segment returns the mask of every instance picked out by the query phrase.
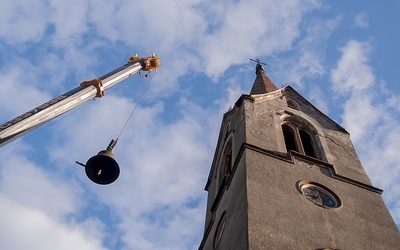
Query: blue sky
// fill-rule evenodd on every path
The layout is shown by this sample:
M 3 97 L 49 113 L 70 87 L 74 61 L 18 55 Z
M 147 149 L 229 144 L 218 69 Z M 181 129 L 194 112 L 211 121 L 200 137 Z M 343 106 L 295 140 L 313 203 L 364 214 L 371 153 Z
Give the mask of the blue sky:
M 243 0 L 229 1 L 209 0 L 145 1 L 75 0 L 64 2 L 55 0 L 39 1 L 3 0 L 0 5 L 0 124 L 77 86 L 80 82 L 98 77 L 125 63 L 134 53 L 147 57 L 153 52 L 159 55 L 162 64 L 151 82 L 149 90 L 134 113 L 114 152 L 121 168 L 121 177 L 109 186 L 100 186 L 88 181 L 83 169 L 74 162 L 84 162 L 108 145 L 119 133 L 149 79 L 135 75 L 106 92 L 106 97 L 82 106 L 0 149 L 0 249 L 197 249 L 203 233 L 206 196 L 204 187 L 213 156 L 222 116 L 242 93 L 249 93 L 255 77 L 254 65 L 249 59 L 257 58 L 267 63 L 266 72 L 278 87 L 290 85 L 325 113 L 348 130 L 362 162 L 374 186 L 384 189 L 383 197 L 396 223 L 400 225 L 400 168 L 399 141 L 400 119 L 399 20 L 400 4 L 395 1 L 321 1 Z

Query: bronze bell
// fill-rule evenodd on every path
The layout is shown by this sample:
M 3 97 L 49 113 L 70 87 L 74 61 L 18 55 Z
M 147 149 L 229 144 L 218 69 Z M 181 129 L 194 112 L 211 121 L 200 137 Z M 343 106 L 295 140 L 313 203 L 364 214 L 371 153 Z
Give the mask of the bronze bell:
M 85 167 L 85 172 L 89 179 L 94 182 L 98 184 L 105 185 L 110 184 L 118 178 L 120 173 L 120 169 L 118 163 L 116 162 L 114 154 L 112 152 L 113 146 L 115 145 L 115 141 L 113 139 L 110 144 L 106 150 L 102 150 L 96 155 L 90 158 L 85 165 L 81 163 L 75 162 Z

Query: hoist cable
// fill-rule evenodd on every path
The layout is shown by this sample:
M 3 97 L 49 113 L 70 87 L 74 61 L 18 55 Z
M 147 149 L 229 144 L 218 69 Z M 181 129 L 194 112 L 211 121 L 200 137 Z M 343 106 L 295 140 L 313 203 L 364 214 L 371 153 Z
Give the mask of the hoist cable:
M 109 146 L 110 147 L 112 147 L 109 149 L 113 149 L 117 143 L 119 139 L 124 131 L 126 127 L 133 115 L 136 109 L 144 95 L 147 91 L 149 88 L 150 83 L 152 80 L 155 74 L 154 72 L 153 74 L 151 74 L 150 78 L 147 83 L 141 94 L 138 99 L 138 100 L 134 106 L 129 116 L 121 130 L 116 140 L 111 142 Z

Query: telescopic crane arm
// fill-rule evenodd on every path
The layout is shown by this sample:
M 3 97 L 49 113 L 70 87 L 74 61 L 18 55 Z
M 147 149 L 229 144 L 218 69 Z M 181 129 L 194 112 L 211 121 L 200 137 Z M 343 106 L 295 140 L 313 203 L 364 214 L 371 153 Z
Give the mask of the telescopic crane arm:
M 140 58 L 136 55 L 130 58 L 126 64 L 96 79 L 82 82 L 79 86 L 21 115 L 1 125 L 0 126 L 0 147 L 1 147 L 13 140 L 53 119 L 93 98 L 99 97 L 103 97 L 105 89 L 106 89 L 141 71 L 148 71 L 157 70 L 160 64 L 159 57 L 153 54 L 149 57 Z

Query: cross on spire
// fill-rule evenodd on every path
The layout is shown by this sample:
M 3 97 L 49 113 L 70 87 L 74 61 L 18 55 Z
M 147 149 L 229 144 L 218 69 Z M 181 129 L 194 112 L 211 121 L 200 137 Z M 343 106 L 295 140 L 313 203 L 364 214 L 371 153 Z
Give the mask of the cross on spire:
M 266 65 L 265 66 L 268 64 L 262 62 L 258 59 L 249 59 L 252 61 L 257 63 L 256 66 L 256 70 L 255 72 L 257 76 L 260 72 L 258 71 L 262 70 L 265 74 L 265 71 L 262 65 Z
M 267 93 L 272 92 L 278 89 L 275 85 L 266 75 L 263 66 L 268 64 L 262 62 L 258 59 L 249 59 L 252 61 L 257 63 L 256 66 L 256 78 L 250 92 L 250 95 L 263 94 Z

